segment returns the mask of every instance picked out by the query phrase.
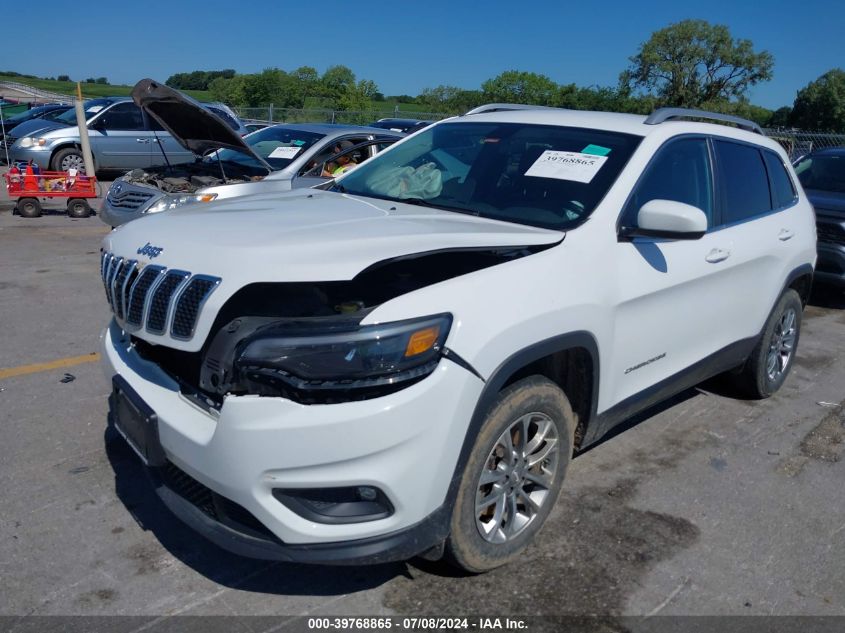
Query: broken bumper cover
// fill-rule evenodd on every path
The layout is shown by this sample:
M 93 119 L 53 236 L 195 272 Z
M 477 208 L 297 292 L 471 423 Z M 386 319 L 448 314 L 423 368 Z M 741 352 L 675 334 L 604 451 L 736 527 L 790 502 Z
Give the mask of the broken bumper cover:
M 190 502 L 164 485 L 158 485 L 156 492 L 168 508 L 180 519 L 211 542 L 228 551 L 241 556 L 258 559 L 317 564 L 346 565 L 377 564 L 406 560 L 438 545 L 447 537 L 450 516 L 447 508 L 443 505 L 418 524 L 406 529 L 380 536 L 343 542 L 299 544 L 288 544 L 259 537 L 228 526 L 211 518 Z
M 380 562 L 405 559 L 436 545 L 447 535 L 449 512 L 443 506 L 468 423 L 484 383 L 463 368 L 443 359 L 433 375 L 403 390 L 381 398 L 331 405 L 301 405 L 283 399 L 252 396 L 228 397 L 218 413 L 205 411 L 181 394 L 177 384 L 159 367 L 139 357 L 128 338 L 114 322 L 102 335 L 103 355 L 107 375 L 120 376 L 157 415 L 159 438 L 170 469 L 207 490 L 216 507 L 225 506 L 221 516 L 203 509 L 204 505 L 169 482 L 162 469 L 151 469 L 160 497 L 177 516 L 222 548 L 250 557 L 304 562 L 343 563 Z M 341 486 L 372 486 L 382 491 L 394 508 L 390 516 L 371 521 L 336 524 L 317 523 L 288 508 L 274 497 L 273 489 L 321 489 Z M 242 528 L 253 520 L 260 530 Z M 233 516 L 250 520 L 230 521 Z M 228 516 L 225 507 L 235 508 Z

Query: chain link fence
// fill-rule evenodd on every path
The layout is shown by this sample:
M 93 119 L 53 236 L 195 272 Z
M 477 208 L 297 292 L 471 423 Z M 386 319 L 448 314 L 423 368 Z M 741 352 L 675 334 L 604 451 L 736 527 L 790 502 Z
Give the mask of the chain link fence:
M 359 111 L 306 108 L 308 109 L 284 108 L 277 108 L 270 106 L 253 108 L 242 107 L 234 108 L 240 118 L 247 121 L 274 123 L 335 123 L 361 125 L 368 124 L 383 118 L 399 118 L 429 120 L 439 120 L 451 115 L 443 113 L 411 111 L 402 111 L 366 110 Z
M 838 146 L 845 146 L 845 134 L 807 132 L 791 129 L 784 129 L 764 128 L 764 134 L 781 144 L 789 156 L 793 160 L 819 149 Z

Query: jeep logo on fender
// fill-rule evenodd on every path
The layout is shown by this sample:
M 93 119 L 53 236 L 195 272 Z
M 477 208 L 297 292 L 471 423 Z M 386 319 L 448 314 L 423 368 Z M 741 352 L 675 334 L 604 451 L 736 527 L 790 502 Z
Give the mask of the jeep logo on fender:
M 141 255 L 145 255 L 152 259 L 156 257 L 164 250 L 163 247 L 152 246 L 148 241 L 146 244 L 137 250 L 137 254 Z

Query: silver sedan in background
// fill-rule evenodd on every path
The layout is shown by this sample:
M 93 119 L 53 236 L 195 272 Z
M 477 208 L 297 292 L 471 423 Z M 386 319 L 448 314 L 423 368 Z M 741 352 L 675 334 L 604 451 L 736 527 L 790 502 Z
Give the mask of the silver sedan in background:
M 352 163 L 361 163 L 405 135 L 391 130 L 339 124 L 283 124 L 271 126 L 242 137 L 207 112 L 194 100 L 168 87 L 151 80 L 142 80 L 133 91 L 133 100 L 149 116 L 156 120 L 185 148 L 200 157 L 195 162 L 149 169 L 135 169 L 114 181 L 103 202 L 99 214 L 102 221 L 114 227 L 147 214 L 162 212 L 185 206 L 250 194 L 281 192 L 302 187 L 310 187 L 330 179 L 330 166 L 340 156 L 349 155 Z

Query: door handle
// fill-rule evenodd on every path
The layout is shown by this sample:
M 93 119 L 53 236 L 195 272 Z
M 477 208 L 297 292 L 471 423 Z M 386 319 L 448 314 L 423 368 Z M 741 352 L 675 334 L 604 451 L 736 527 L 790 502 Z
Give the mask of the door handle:
M 705 257 L 706 261 L 712 263 L 716 263 L 724 260 L 728 258 L 731 254 L 729 250 L 714 248 Z
M 136 138 L 136 142 L 141 143 L 149 143 L 149 139 L 143 138 Z
M 781 241 L 786 241 L 790 239 L 794 236 L 794 232 L 790 230 L 786 229 L 782 229 L 778 235 L 778 239 Z

